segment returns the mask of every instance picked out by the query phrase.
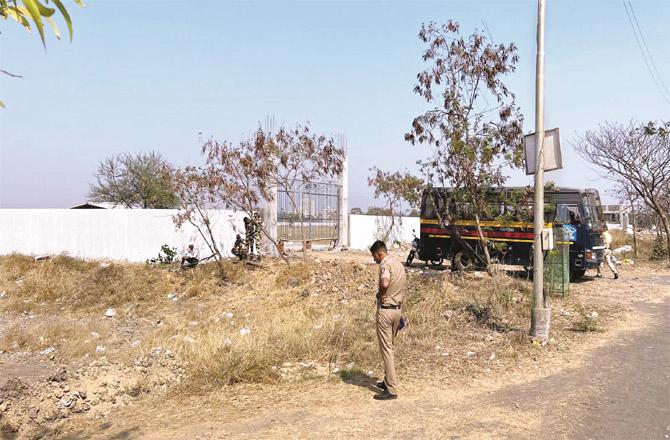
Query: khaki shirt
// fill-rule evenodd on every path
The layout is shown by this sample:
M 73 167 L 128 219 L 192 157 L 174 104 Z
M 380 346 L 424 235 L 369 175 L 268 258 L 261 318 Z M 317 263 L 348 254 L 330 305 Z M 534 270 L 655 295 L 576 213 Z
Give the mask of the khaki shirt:
M 406 292 L 406 277 L 405 268 L 402 263 L 388 256 L 386 256 L 380 264 L 379 271 L 379 281 L 385 278 L 390 280 L 384 299 L 384 304 L 399 305 L 403 303 Z
M 608 232 L 607 230 L 602 233 L 603 243 L 604 243 L 605 249 L 610 249 L 613 240 L 612 236 L 609 231 Z

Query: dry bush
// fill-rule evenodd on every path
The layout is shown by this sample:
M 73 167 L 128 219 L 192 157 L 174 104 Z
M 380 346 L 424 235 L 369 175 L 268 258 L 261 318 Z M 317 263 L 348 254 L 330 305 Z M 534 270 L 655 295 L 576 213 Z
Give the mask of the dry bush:
M 377 266 L 345 261 L 307 261 L 288 266 L 271 260 L 264 261 L 265 270 L 248 268 L 244 263 L 225 261 L 226 279 L 220 278 L 216 265 L 206 264 L 191 270 L 174 272 L 146 265 L 116 264 L 106 267 L 98 264 L 60 258 L 36 262 L 21 256 L 0 257 L 0 291 L 6 288 L 14 302 L 0 301 L 0 308 L 12 303 L 19 312 L 28 307 L 46 312 L 49 307 L 63 309 L 61 315 L 43 322 L 24 320 L 32 326 L 10 328 L 0 342 L 0 349 L 42 350 L 50 345 L 73 358 L 94 351 L 96 343 L 103 343 L 121 360 L 123 350 L 130 357 L 130 335 L 142 343 L 135 351 L 159 346 L 172 349 L 187 366 L 188 383 L 195 390 L 237 383 L 272 382 L 280 379 L 279 367 L 286 362 L 310 362 L 357 371 L 379 370 L 381 363 L 374 326 Z M 403 311 L 410 324 L 398 338 L 398 364 L 402 374 L 410 369 L 432 375 L 436 369 L 448 375 L 468 374 L 514 360 L 531 348 L 526 335 L 530 312 L 530 283 L 496 272 L 493 277 L 471 274 L 453 275 L 448 272 L 409 273 L 409 290 Z M 102 310 L 114 305 L 120 312 L 113 320 L 100 321 Z M 87 341 L 92 330 L 102 334 L 99 342 Z M 495 361 L 488 360 L 492 352 L 498 353 Z M 249 329 L 249 335 L 240 334 L 241 329 Z M 166 298 L 173 291 L 177 300 Z M 451 353 L 448 357 L 440 357 L 443 351 Z
M 0 278 L 0 290 L 6 292 L 9 301 L 5 308 L 11 303 L 14 310 L 24 310 L 29 302 L 54 304 L 72 309 L 109 307 L 130 302 L 137 303 L 148 302 L 171 291 L 172 285 L 164 270 L 141 264 L 118 264 L 102 265 L 96 262 L 90 262 L 62 256 L 40 261 L 28 261 L 28 257 L 11 256 L 0 258 L 0 267 L 2 271 Z
M 29 328 L 25 323 L 18 323 L 5 330 L 0 337 L 0 350 L 7 351 L 40 351 L 52 347 L 56 349 L 54 353 L 60 357 L 77 358 L 86 354 L 95 354 L 96 340 L 92 337 L 92 333 L 97 332 L 102 340 L 107 340 L 110 331 L 94 319 L 80 318 L 76 320 L 62 320 L 50 319 L 38 322 Z

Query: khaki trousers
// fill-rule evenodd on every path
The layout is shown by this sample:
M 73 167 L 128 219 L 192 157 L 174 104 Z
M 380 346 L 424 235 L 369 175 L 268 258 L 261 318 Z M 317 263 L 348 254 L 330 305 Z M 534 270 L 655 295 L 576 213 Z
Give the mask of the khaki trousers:
M 614 273 L 616 274 L 617 272 L 616 268 L 612 259 L 612 251 L 609 249 L 605 249 L 604 252 L 604 258 L 605 262 L 610 270 Z M 598 273 L 600 274 L 602 266 L 602 262 L 598 268 Z
M 401 315 L 400 309 L 382 309 L 378 307 L 376 318 L 376 329 L 380 350 L 384 365 L 385 374 L 384 381 L 390 394 L 397 394 L 397 382 L 395 370 L 394 349 L 394 341 L 398 331 Z

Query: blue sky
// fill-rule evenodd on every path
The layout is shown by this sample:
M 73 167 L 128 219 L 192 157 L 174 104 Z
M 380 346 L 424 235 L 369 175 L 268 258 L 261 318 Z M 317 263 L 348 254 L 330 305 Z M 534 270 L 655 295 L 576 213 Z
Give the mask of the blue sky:
M 533 131 L 536 1 L 347 2 L 101 1 L 90 0 L 83 10 L 71 4 L 75 33 L 73 43 L 49 38 L 46 53 L 37 38 L 11 22 L 0 22 L 0 68 L 25 76 L 21 80 L 0 75 L 0 97 L 8 107 L 0 112 L 0 207 L 67 207 L 83 202 L 100 159 L 120 153 L 158 150 L 175 165 L 200 162 L 198 134 L 237 142 L 272 114 L 279 124 L 309 121 L 315 131 L 347 136 L 350 156 L 350 206 L 366 208 L 374 203 L 366 181 L 371 166 L 392 170 L 414 167 L 415 161 L 428 155 L 426 147 L 414 147 L 402 140 L 414 117 L 429 107 L 412 91 L 421 63 L 422 46 L 417 37 L 422 22 L 455 19 L 466 33 L 487 24 L 495 42 L 515 42 L 519 48 L 520 64 L 507 83 L 516 94 L 526 119 L 525 132 Z M 571 151 L 568 144 L 577 132 L 595 128 L 603 121 L 670 119 L 670 106 L 659 94 L 647 70 L 620 1 L 548 1 L 546 41 L 546 127 L 561 127 L 565 169 L 545 174 L 546 178 L 567 186 L 597 187 L 603 192 L 608 186 Z M 645 37 L 666 86 L 670 83 L 670 1 L 631 0 Z M 512 173 L 511 184 L 528 184 L 531 179 L 518 172 Z

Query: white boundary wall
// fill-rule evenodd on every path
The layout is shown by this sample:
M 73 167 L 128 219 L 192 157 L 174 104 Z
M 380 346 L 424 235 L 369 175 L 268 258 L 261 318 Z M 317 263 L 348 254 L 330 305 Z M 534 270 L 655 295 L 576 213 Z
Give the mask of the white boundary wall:
M 141 262 L 156 257 L 162 245 L 167 244 L 181 251 L 191 242 L 199 249 L 201 259 L 212 254 L 194 227 L 187 223 L 178 230 L 171 219 L 177 210 L 137 209 L 0 209 L 0 256 L 16 252 L 28 255 L 52 255 L 65 254 L 86 259 L 105 259 L 121 261 Z M 223 255 L 229 257 L 237 232 L 244 236 L 243 212 L 222 211 L 211 211 L 212 227 Z
M 368 249 L 375 240 L 382 239 L 385 232 L 391 223 L 391 218 L 383 216 L 355 215 L 349 214 L 349 247 L 352 249 Z M 402 217 L 400 223 L 396 223 L 390 235 L 387 245 L 391 246 L 395 241 L 404 242 L 411 242 L 413 238 L 412 230 L 415 230 L 418 237 L 420 230 L 420 221 L 419 217 Z
M 210 251 L 194 227 L 187 223 L 177 230 L 172 220 L 177 210 L 133 209 L 0 209 L 0 255 L 18 253 L 28 255 L 56 255 L 63 254 L 86 259 L 105 259 L 119 261 L 141 262 L 156 257 L 162 245 L 167 244 L 181 252 L 189 243 L 195 244 L 202 258 L 211 255 Z M 349 248 L 366 250 L 376 240 L 382 238 L 390 222 L 390 217 L 359 215 L 349 215 L 348 222 L 349 231 L 348 236 Z M 244 236 L 243 212 L 221 211 L 210 211 L 212 226 L 223 256 L 229 256 L 237 233 Z M 391 245 L 394 241 L 411 242 L 413 229 L 419 234 L 420 223 L 418 217 L 403 217 L 402 222 L 394 227 L 387 244 Z

